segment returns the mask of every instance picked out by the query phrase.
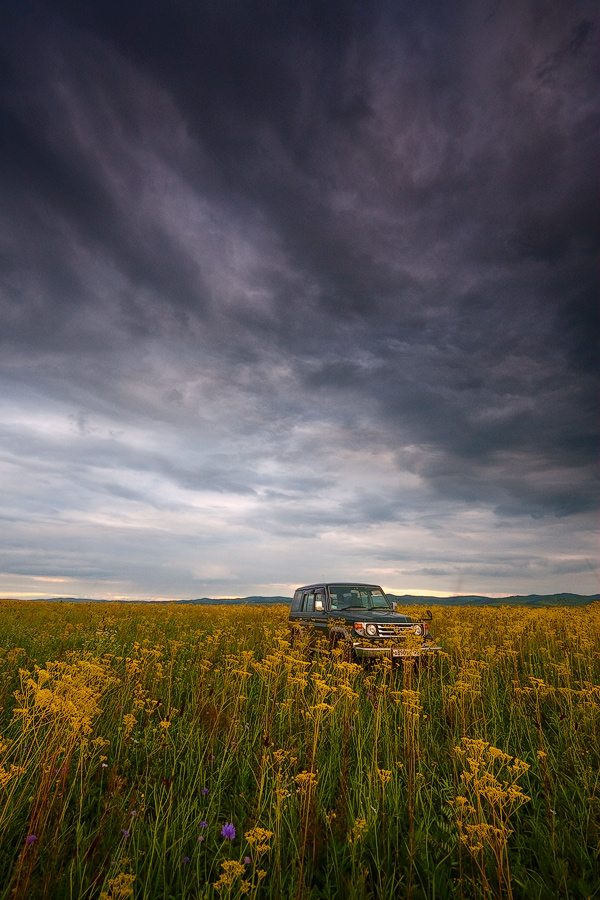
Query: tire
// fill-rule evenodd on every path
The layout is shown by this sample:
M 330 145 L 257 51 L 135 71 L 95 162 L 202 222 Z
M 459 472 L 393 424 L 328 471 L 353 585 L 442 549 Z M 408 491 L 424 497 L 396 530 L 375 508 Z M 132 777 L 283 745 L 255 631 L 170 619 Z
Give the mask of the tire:
M 290 644 L 292 648 L 301 641 L 302 637 L 302 633 L 300 629 L 296 627 L 292 627 L 290 631 Z
M 356 662 L 354 652 L 351 644 L 349 640 L 345 639 L 342 643 L 342 660 L 345 662 Z
M 354 654 L 352 646 L 349 640 L 338 634 L 333 634 L 330 639 L 330 650 L 341 649 L 341 660 L 345 662 L 354 662 Z

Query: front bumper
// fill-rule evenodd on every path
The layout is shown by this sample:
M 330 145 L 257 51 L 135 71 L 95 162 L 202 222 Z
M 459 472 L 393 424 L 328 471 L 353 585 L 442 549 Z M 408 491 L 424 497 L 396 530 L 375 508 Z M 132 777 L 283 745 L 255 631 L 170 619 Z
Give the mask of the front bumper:
M 357 659 L 382 658 L 396 659 L 403 658 L 419 658 L 441 650 L 442 648 L 436 645 L 424 644 L 419 648 L 407 648 L 383 646 L 384 647 L 364 646 L 357 642 L 353 642 L 353 649 Z

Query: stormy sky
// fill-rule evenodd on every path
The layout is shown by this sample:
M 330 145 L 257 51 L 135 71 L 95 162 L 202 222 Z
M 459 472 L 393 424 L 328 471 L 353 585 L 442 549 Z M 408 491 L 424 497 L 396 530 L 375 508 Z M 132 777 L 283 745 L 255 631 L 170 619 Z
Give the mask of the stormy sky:
M 589 0 L 347 0 L 53 0 L 3 0 L 0 13 L 0 470 L 2 482 L 0 558 L 1 595 L 154 598 L 282 594 L 319 579 L 373 581 L 392 591 L 505 593 L 598 592 L 597 552 L 598 304 L 598 20 Z

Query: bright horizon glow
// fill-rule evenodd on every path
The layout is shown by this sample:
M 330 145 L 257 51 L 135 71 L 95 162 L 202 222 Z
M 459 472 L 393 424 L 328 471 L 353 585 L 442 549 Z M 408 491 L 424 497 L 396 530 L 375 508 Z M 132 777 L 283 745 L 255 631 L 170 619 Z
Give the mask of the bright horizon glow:
M 170 603 L 203 598 L 191 597 L 141 597 L 117 595 L 105 595 L 101 597 L 65 595 L 65 600 L 100 602 L 155 603 Z M 430 597 L 440 599 L 446 599 L 450 597 L 460 597 L 475 596 L 493 599 L 500 599 L 517 595 L 493 593 L 480 594 L 473 592 L 463 592 L 455 594 L 451 592 L 429 591 L 421 589 L 389 589 L 382 586 L 385 594 L 389 595 L 402 596 Z M 12 592 L 11 596 L 0 596 L 0 600 L 7 601 L 29 600 L 34 601 L 51 601 L 60 596 L 52 593 L 38 594 L 30 592 Z M 244 599 L 251 596 L 260 596 L 266 599 L 277 596 L 287 597 L 286 593 L 260 594 L 251 593 L 242 595 L 223 595 L 208 597 L 206 598 L 216 601 L 230 601 L 236 599 Z M 519 596 L 527 596 L 531 594 L 545 596 L 543 592 L 531 591 Z M 287 599 L 292 600 L 293 590 Z M 568 592 L 556 591 L 557 594 L 575 592 Z M 582 596 L 595 596 L 593 594 Z

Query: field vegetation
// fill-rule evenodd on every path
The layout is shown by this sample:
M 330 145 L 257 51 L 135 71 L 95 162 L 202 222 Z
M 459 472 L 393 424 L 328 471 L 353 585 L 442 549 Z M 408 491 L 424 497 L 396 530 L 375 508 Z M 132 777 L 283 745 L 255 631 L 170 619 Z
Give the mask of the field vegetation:
M 368 670 L 343 660 L 343 649 L 291 647 L 287 639 L 287 608 L 162 607 L 157 605 L 1 602 L 0 610 L 0 900 L 108 900 L 188 898 L 408 898 L 434 900 L 478 898 L 600 898 L 600 603 L 577 609 L 437 608 L 431 629 L 445 650 L 430 666 L 378 664 Z

